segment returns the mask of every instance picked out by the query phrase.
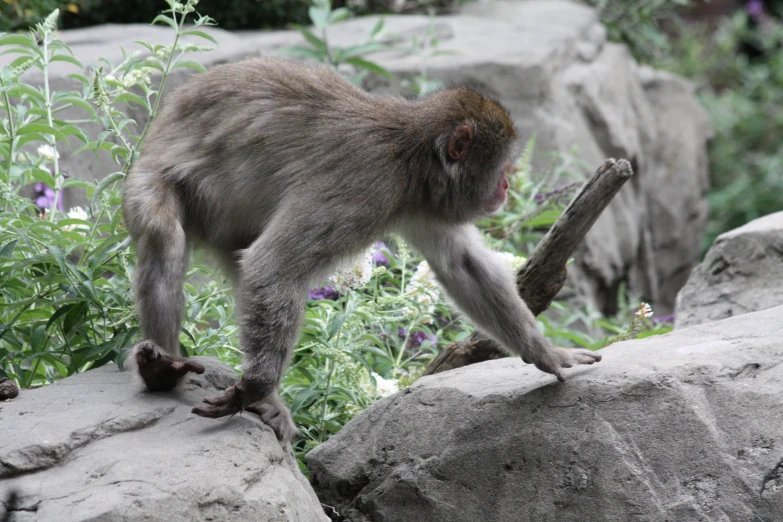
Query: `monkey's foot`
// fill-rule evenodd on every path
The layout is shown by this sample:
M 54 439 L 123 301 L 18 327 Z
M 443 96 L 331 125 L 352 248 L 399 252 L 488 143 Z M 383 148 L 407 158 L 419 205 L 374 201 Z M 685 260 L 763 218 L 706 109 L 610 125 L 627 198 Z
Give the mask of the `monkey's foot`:
M 290 411 L 280 399 L 274 394 L 268 395 L 245 406 L 248 394 L 245 381 L 241 380 L 236 384 L 228 388 L 222 396 L 202 399 L 210 407 L 196 407 L 192 409 L 192 413 L 209 418 L 217 418 L 238 413 L 244 410 L 260 415 L 262 421 L 273 429 L 278 439 L 284 442 L 290 442 L 298 433 L 292 419 Z
M 278 439 L 283 442 L 289 442 L 300 434 L 294 423 L 289 409 L 276 395 L 272 395 L 254 403 L 245 409 L 260 416 L 262 421 L 273 429 Z
M 551 346 L 538 356 L 529 357 L 523 356 L 523 361 L 527 363 L 533 363 L 539 369 L 548 373 L 554 374 L 561 383 L 566 380 L 564 370 L 580 364 L 593 364 L 601 361 L 602 357 L 600 354 L 586 349 L 567 349 L 554 346 Z
M 145 382 L 147 388 L 152 391 L 160 391 L 173 389 L 181 377 L 190 372 L 201 374 L 205 372 L 205 367 L 197 362 L 185 360 L 177 360 L 168 355 L 161 348 L 151 341 L 146 340 L 137 344 L 134 350 L 134 356 L 138 369 L 139 374 Z

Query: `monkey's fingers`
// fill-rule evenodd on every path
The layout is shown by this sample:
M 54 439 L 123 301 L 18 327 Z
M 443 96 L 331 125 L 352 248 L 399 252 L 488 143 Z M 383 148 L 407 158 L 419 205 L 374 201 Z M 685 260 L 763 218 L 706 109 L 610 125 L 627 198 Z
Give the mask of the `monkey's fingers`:
M 196 407 L 192 409 L 192 413 L 203 417 L 212 418 L 217 418 L 238 413 L 242 410 L 242 402 L 241 397 L 235 386 L 231 386 L 226 391 L 224 395 L 217 397 L 203 399 L 203 401 L 211 407 Z
M 178 379 L 184 375 L 189 372 L 193 372 L 197 374 L 203 374 L 205 370 L 205 367 L 199 363 L 192 361 L 176 361 L 171 365 Z

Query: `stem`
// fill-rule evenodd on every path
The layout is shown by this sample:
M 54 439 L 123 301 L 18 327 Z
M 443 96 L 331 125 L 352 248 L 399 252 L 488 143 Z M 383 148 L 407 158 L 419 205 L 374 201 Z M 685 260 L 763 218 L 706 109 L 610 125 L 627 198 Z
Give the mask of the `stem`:
M 176 49 L 179 40 L 186 16 L 186 14 L 182 14 L 180 19 L 177 23 L 177 16 L 176 12 L 172 11 L 172 15 L 177 26 L 175 37 L 161 81 L 154 105 L 150 113 L 150 116 L 135 146 L 131 151 L 130 156 L 123 170 L 126 174 L 129 172 L 133 162 L 136 150 L 141 146 L 152 121 L 156 117 L 160 101 L 162 97 L 167 78 L 168 77 Z
M 47 122 L 50 128 L 54 129 L 52 113 L 52 102 L 50 94 L 48 67 L 50 63 L 49 48 L 48 46 L 51 40 L 51 34 L 47 32 L 44 36 L 43 41 L 43 66 L 45 106 L 47 115 Z M 56 146 L 56 139 L 52 137 L 48 137 L 46 142 L 53 148 L 53 166 L 55 182 L 54 193 L 54 197 L 49 218 L 53 222 L 57 210 L 62 188 L 62 175 L 60 177 L 58 157 Z

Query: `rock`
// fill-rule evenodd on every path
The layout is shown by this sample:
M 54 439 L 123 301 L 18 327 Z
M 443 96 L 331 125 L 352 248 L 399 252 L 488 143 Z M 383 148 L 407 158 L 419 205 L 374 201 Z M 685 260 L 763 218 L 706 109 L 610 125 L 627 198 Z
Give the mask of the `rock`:
M 574 155 L 591 171 L 607 157 L 628 157 L 637 173 L 599 219 L 576 254 L 576 262 L 570 265 L 570 291 L 560 297 L 575 297 L 608 314 L 616 312 L 618 288 L 625 281 L 632 292 L 651 302 L 660 316 L 672 312 L 677 292 L 698 259 L 698 240 L 704 232 L 706 213 L 704 194 L 707 187 L 706 143 L 711 133 L 704 111 L 699 107 L 689 83 L 677 77 L 638 67 L 623 46 L 606 42 L 606 33 L 594 9 L 564 0 L 534 0 L 523 2 L 471 2 L 458 13 L 432 19 L 423 15 L 395 15 L 385 17 L 387 40 L 399 48 L 368 57 L 402 77 L 420 74 L 425 64 L 430 78 L 449 84 L 472 84 L 500 100 L 510 110 L 524 139 L 537 135 L 535 163 L 539 172 L 547 172 L 553 151 Z M 62 32 L 62 37 L 85 63 L 102 55 L 116 62 L 121 59 L 120 45 L 131 51 L 141 49 L 133 40 L 170 43 L 171 33 L 167 28 L 133 25 L 100 27 Z M 253 55 L 272 53 L 281 47 L 304 43 L 296 31 L 230 33 L 210 27 L 207 31 L 219 41 L 219 51 L 196 55 L 207 67 Z M 90 152 L 71 157 L 63 143 L 63 171 L 85 179 L 101 178 L 118 168 L 102 150 L 97 160 Z M 349 20 L 327 30 L 330 46 L 344 47 L 364 43 L 379 18 L 374 16 Z M 425 58 L 403 50 L 414 36 L 425 38 L 430 31 L 439 39 L 438 49 L 450 52 Z M 365 87 L 377 93 L 398 93 L 405 90 L 399 82 L 376 76 L 366 78 Z M 67 73 L 77 72 L 69 64 L 59 63 L 51 75 L 55 85 L 68 85 Z M 181 69 L 167 82 L 167 92 L 183 82 L 190 72 Z M 142 125 L 147 119 L 143 111 L 129 110 L 129 115 Z M 76 197 L 68 196 L 67 207 L 81 201 Z M 94 137 L 101 129 L 90 129 Z
M 778 212 L 752 221 L 741 227 L 720 235 L 706 255 L 703 262 L 694 269 L 685 285 L 680 292 L 677 300 L 676 327 L 683 327 L 712 321 L 778 306 L 783 303 L 783 212 Z
M 0 401 L 3 401 L 13 399 L 18 395 L 18 387 L 15 382 L 8 378 L 0 378 Z
M 0 502 L 13 493 L 17 494 L 10 520 L 16 522 L 39 521 L 218 521 L 239 520 L 311 522 L 328 520 L 305 477 L 300 472 L 290 449 L 283 450 L 271 430 L 250 414 L 217 421 L 200 418 L 189 412 L 206 396 L 214 395 L 232 384 L 237 374 L 214 359 L 197 357 L 207 368 L 203 377 L 190 374 L 179 392 L 151 393 L 144 391 L 129 375 L 110 365 L 76 375 L 40 389 L 24 390 L 14 402 L 0 404 Z
M 678 330 L 670 334 L 615 344 L 602 350 L 602 363 L 572 370 L 565 385 L 514 358 L 491 361 L 420 379 L 411 387 L 374 404 L 351 421 L 340 433 L 310 453 L 308 460 L 312 483 L 322 502 L 334 507 L 351 522 L 600 521 L 775 521 L 783 511 L 783 306 L 715 323 Z

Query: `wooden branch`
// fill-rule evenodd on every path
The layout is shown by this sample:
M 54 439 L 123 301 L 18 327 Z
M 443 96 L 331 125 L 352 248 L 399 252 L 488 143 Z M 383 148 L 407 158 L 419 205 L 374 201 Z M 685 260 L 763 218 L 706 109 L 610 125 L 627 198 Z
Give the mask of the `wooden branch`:
M 517 275 L 518 292 L 534 314 L 538 315 L 547 309 L 565 282 L 567 275 L 566 264 L 599 216 L 633 173 L 630 163 L 624 159 L 607 159 L 597 170 L 566 208 L 561 216 L 542 239 Z M 467 340 L 447 345 L 429 365 L 423 374 L 428 375 L 484 361 L 504 357 L 508 354 L 493 341 L 475 331 Z

